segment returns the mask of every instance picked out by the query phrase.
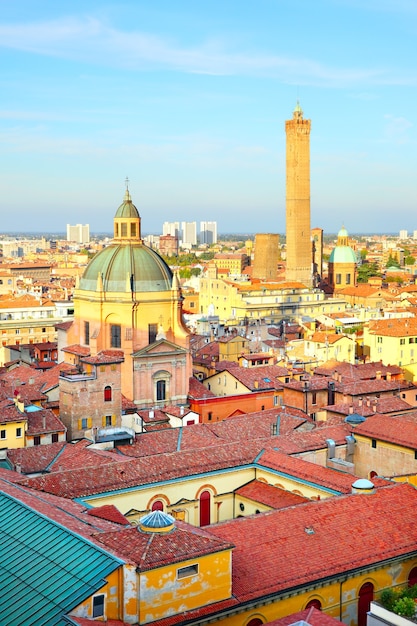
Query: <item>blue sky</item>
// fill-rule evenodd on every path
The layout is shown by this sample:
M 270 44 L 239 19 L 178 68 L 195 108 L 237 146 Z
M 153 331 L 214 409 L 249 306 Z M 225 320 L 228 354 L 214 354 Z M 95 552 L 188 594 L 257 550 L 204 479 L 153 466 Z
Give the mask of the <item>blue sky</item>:
M 130 0 L 120 1 L 87 0 L 0 0 L 0 98 L 0 231 L 64 231 L 67 223 L 90 223 L 92 231 L 111 231 L 114 212 L 123 199 L 126 176 L 133 200 L 141 213 L 143 232 L 161 233 L 163 221 L 217 220 L 219 233 L 285 232 L 285 120 L 290 118 L 298 98 L 306 118 L 311 119 L 311 225 L 333 234 L 344 224 L 349 232 L 397 232 L 401 229 L 417 230 L 417 0 Z

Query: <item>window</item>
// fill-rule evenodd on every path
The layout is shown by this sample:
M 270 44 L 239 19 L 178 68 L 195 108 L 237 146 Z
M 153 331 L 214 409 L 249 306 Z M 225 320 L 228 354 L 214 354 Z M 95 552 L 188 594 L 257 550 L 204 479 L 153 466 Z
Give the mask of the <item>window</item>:
M 17 427 L 16 430 L 16 437 L 18 438 L 22 437 L 22 429 L 21 427 Z
M 6 439 L 6 431 L 5 429 L 1 429 L 0 432 L 0 439 Z
M 105 426 L 107 427 L 112 426 L 112 416 L 110 415 L 106 415 L 105 418 Z
M 161 500 L 157 500 L 153 502 L 151 509 L 153 511 L 163 511 L 164 509 L 163 503 Z
M 33 443 L 34 441 L 34 446 L 39 446 L 41 443 L 41 437 L 39 436 L 34 436 Z
M 400 341 L 400 345 L 404 345 L 405 343 L 405 338 L 401 338 Z
M 315 405 L 317 404 L 317 393 L 314 391 L 313 391 L 311 396 L 312 398 L 312 404 Z
M 158 380 L 156 384 L 156 397 L 157 401 L 161 401 L 166 399 L 166 381 L 164 380 Z
M 351 282 L 351 276 L 349 272 L 347 275 L 346 273 L 346 283 L 348 286 Z
M 87 345 L 89 345 L 90 341 L 90 325 L 88 321 L 85 321 L 84 324 L 84 343 Z
M 180 579 L 187 577 L 193 576 L 198 574 L 198 564 L 193 564 L 195 565 L 190 565 L 185 567 L 179 568 L 177 571 L 177 580 Z
M 15 334 L 20 334 L 20 329 L 16 329 L 15 332 Z
M 107 402 L 112 401 L 112 390 L 111 386 L 106 386 L 104 389 L 104 401 Z
M 137 226 L 135 222 L 131 223 L 131 236 L 132 238 L 137 236 Z
M 99 594 L 101 595 L 93 596 L 93 611 L 92 616 L 93 618 L 97 617 L 101 617 L 104 616 L 104 607 L 105 595 L 103 594 Z
M 45 333 L 46 332 L 46 328 L 44 328 L 46 327 L 42 328 L 42 333 Z
M 81 429 L 85 430 L 86 429 L 88 428 L 88 418 L 82 418 L 81 423 Z
M 118 324 L 111 324 L 110 327 L 110 339 L 111 347 L 114 348 L 120 348 L 121 346 L 121 326 Z
M 127 223 L 121 223 L 121 236 L 123 237 L 127 237 Z
M 153 323 L 152 324 L 148 324 L 148 343 L 151 344 L 155 342 L 156 340 L 157 335 L 158 331 L 158 325 Z
M 59 439 L 58 433 L 53 433 L 51 439 L 52 443 L 56 443 L 60 440 Z
M 336 284 L 341 284 L 342 280 L 341 274 L 339 273 L 337 273 L 336 276 Z
M 377 443 L 376 439 L 372 439 L 372 448 L 376 449 L 377 447 Z
M 208 412 L 208 420 L 211 421 L 212 419 L 212 412 Z

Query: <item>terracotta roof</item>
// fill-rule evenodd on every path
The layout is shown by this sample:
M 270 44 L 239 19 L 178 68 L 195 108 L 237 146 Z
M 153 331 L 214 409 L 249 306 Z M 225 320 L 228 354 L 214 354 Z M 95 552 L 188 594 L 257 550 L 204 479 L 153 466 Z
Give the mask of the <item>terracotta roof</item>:
M 249 483 L 235 490 L 235 494 L 258 503 L 268 506 L 274 509 L 278 509 L 306 502 L 309 499 L 304 497 L 258 480 L 254 480 Z
M 347 416 L 352 413 L 357 413 L 365 418 L 376 413 L 381 414 L 388 414 L 414 410 L 414 407 L 398 396 L 387 396 L 377 397 L 373 396 L 370 398 L 366 399 L 362 402 L 355 400 L 352 402 L 342 402 L 332 405 L 321 407 L 321 410 L 325 410 Z
M 326 578 L 330 575 L 346 574 L 355 569 L 411 553 L 416 553 L 417 531 L 415 520 L 417 513 L 417 493 L 412 485 L 388 485 L 369 495 L 362 494 L 337 497 L 261 514 L 220 523 L 210 527 L 210 532 L 227 541 L 233 541 L 236 547 L 233 553 L 233 595 L 241 602 L 257 599 Z
M 61 349 L 63 350 L 61 351 L 80 356 L 85 356 L 85 357 L 90 355 L 90 348 L 86 346 L 83 346 L 75 344 L 76 345 L 67 346 Z
M 282 377 L 289 374 L 287 368 L 274 365 L 268 365 L 250 368 L 238 367 L 226 368 L 230 375 L 236 379 L 245 386 L 252 391 L 271 390 L 281 388 L 283 384 L 278 379 L 278 377 Z M 210 380 L 210 376 L 205 380 Z M 215 374 L 212 376 L 216 376 L 219 374 Z
M 405 415 L 390 416 L 377 414 L 367 418 L 365 422 L 355 427 L 355 435 L 361 435 L 375 439 L 390 442 L 413 450 L 417 449 L 417 410 L 413 413 L 409 413 Z
M 330 361 L 314 369 L 314 374 L 317 375 L 336 377 L 340 374 L 343 378 L 350 379 L 376 379 L 379 372 L 384 379 L 388 374 L 398 376 L 403 375 L 402 369 L 396 365 L 385 365 L 381 362 L 370 362 L 362 364 L 352 364 L 344 362 Z
M 386 320 L 370 321 L 369 324 L 369 333 L 375 335 L 380 335 L 394 337 L 417 336 L 417 318 L 401 318 L 399 319 L 391 318 Z
M 101 364 L 105 364 L 122 363 L 124 360 L 124 355 L 123 351 L 119 350 L 104 350 L 93 356 L 88 356 L 81 359 L 83 363 L 95 364 L 99 365 Z
M 137 527 L 132 527 L 115 532 L 103 533 L 96 537 L 98 541 L 126 560 L 135 563 L 139 571 L 146 571 L 166 565 L 200 557 L 204 555 L 232 549 L 234 545 L 232 541 L 219 538 L 203 529 L 176 521 L 172 531 L 165 533 L 155 533 L 143 532 Z
M 17 449 L 9 449 L 7 452 L 7 457 L 16 470 L 16 466 L 20 466 L 21 472 L 27 474 L 42 472 L 46 471 L 48 467 L 61 452 L 66 445 L 64 442 L 51 443 L 53 444 L 26 447 Z
M 190 377 L 189 382 L 189 387 L 188 396 L 193 399 L 216 398 L 215 394 L 210 390 L 209 390 L 198 380 L 194 377 Z
M 123 525 L 130 525 L 129 520 L 123 515 L 120 512 L 115 505 L 110 504 L 88 509 L 87 514 L 92 516 L 111 521 L 112 522 Z
M 59 418 L 54 413 L 51 409 L 43 409 L 36 411 L 27 413 L 28 418 L 26 436 L 35 436 L 49 433 L 66 432 L 66 428 Z

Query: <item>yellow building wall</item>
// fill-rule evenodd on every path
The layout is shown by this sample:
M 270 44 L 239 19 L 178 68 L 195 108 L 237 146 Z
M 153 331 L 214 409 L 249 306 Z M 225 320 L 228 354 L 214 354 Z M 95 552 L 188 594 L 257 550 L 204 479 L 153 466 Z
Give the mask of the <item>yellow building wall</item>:
M 149 571 L 140 573 L 140 608 L 139 623 L 144 624 L 172 615 L 178 614 L 230 598 L 232 593 L 231 581 L 232 561 L 232 550 L 227 550 Z M 178 578 L 178 569 L 195 565 L 199 568 L 197 573 L 183 578 Z
M 234 491 L 238 488 L 256 478 L 267 483 L 298 494 L 311 499 L 323 499 L 335 495 L 319 486 L 311 485 L 302 480 L 298 481 L 294 478 L 279 475 L 266 469 L 253 468 L 237 469 L 232 470 L 207 477 L 202 476 L 194 479 L 185 478 L 171 483 L 155 485 L 149 484 L 121 492 L 82 499 L 86 504 L 95 507 L 112 504 L 133 523 L 151 509 L 154 502 L 158 500 L 163 502 L 164 510 L 169 513 L 194 526 L 199 526 L 200 509 L 199 504 L 199 498 L 202 491 L 209 491 L 211 495 L 211 524 L 232 519 L 241 512 L 236 509 Z M 244 515 L 249 515 L 253 511 L 247 510 Z M 312 475 L 312 484 L 314 479 Z
M 0 418 L 0 431 L 2 431 L 5 436 L 0 438 L 0 448 L 16 449 L 20 448 L 24 448 L 26 444 L 25 437 L 26 421 L 18 421 L 5 423 L 1 423 L 1 416 Z M 21 435 L 17 437 L 17 429 L 21 428 Z
M 363 584 L 370 583 L 374 586 L 374 599 L 378 599 L 383 589 L 392 588 L 406 587 L 409 573 L 417 562 L 416 558 L 402 562 L 384 566 L 371 572 L 365 572 L 328 583 L 312 586 L 309 590 L 293 591 L 276 600 L 271 600 L 267 603 L 262 603 L 257 607 L 242 611 L 219 620 L 222 625 L 233 626 L 246 626 L 253 618 L 259 618 L 265 623 L 305 609 L 307 604 L 312 600 L 317 600 L 321 603 L 323 612 L 341 621 L 348 626 L 357 626 L 357 620 L 359 591 Z M 324 567 L 323 573 L 325 577 L 326 572 Z M 276 577 L 280 575 L 279 570 Z
M 382 476 L 391 476 L 397 474 L 415 473 L 416 467 L 416 462 L 414 454 L 414 450 L 376 439 L 376 448 L 372 448 L 372 438 L 367 437 L 354 433 L 356 442 L 354 458 L 355 470 L 355 474 L 360 477 L 369 478 L 372 471 Z

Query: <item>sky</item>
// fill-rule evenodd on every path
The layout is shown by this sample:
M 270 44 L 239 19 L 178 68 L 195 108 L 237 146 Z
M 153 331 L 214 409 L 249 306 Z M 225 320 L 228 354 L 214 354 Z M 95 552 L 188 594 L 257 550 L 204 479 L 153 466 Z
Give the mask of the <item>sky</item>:
M 325 233 L 335 233 L 344 225 L 349 233 L 394 233 L 417 230 L 417 0 L 55 0 L 0 0 L 0 232 L 65 232 L 66 224 L 89 223 L 92 232 L 111 232 L 115 212 L 123 200 L 127 177 L 131 197 L 141 216 L 143 233 L 161 233 L 164 221 L 217 221 L 219 233 L 285 233 L 285 125 L 299 100 L 306 119 L 311 119 L 311 226 L 323 228 Z

